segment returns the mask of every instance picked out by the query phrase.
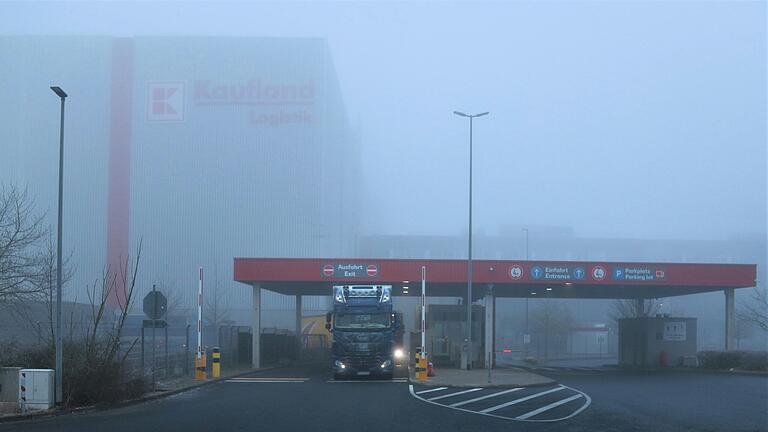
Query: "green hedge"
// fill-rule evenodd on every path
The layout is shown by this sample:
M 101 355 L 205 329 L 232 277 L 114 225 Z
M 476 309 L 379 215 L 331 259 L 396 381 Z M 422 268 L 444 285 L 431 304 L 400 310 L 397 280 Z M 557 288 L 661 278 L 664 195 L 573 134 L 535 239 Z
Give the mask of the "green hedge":
M 733 369 L 756 371 L 768 371 L 768 352 L 754 351 L 703 351 L 698 354 L 699 363 L 703 368 L 710 369 L 726 370 Z

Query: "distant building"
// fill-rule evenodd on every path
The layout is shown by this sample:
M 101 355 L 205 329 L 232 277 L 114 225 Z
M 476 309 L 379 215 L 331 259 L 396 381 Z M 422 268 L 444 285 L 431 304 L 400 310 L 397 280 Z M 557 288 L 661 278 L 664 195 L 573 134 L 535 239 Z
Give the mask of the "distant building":
M 251 290 L 232 281 L 232 258 L 238 256 L 308 257 L 353 255 L 358 230 L 359 154 L 347 122 L 347 116 L 328 45 L 324 39 L 306 38 L 195 37 L 5 36 L 0 37 L 0 63 L 14 66 L 3 71 L 0 140 L 3 144 L 0 160 L 0 181 L 27 186 L 41 212 L 48 212 L 48 222 L 55 227 L 58 157 L 59 101 L 48 87 L 57 84 L 70 94 L 66 102 L 65 147 L 64 246 L 77 270 L 64 292 L 67 299 L 85 300 L 85 287 L 99 277 L 107 266 L 114 270 L 144 242 L 136 296 L 139 301 L 155 283 L 161 291 L 177 291 L 183 304 L 191 308 L 195 303 L 199 265 L 205 267 L 206 287 L 219 286 L 219 294 L 239 308 L 250 304 Z

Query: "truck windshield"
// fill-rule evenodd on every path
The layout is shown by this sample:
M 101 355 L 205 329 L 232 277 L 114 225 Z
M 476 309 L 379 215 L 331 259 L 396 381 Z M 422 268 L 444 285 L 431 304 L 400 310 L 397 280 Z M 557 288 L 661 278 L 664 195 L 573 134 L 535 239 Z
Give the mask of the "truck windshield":
M 386 313 L 348 314 L 337 314 L 335 318 L 335 329 L 382 329 L 390 327 L 390 314 Z

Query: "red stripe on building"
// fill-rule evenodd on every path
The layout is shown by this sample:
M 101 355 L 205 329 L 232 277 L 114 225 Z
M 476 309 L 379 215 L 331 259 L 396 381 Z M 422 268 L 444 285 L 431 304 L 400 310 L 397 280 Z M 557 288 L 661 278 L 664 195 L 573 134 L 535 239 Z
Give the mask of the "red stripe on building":
M 126 292 L 119 273 L 125 267 L 129 249 L 131 148 L 133 84 L 134 46 L 132 39 L 119 38 L 113 41 L 112 60 L 111 112 L 110 140 L 108 170 L 107 250 L 107 263 L 110 273 L 118 272 L 116 289 L 109 293 L 107 303 L 112 306 L 124 305 Z

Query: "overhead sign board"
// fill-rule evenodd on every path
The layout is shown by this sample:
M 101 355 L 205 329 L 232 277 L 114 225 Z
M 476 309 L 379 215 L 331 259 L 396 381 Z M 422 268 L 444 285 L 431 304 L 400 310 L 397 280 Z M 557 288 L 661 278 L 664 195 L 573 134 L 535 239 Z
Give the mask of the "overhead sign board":
M 585 267 L 581 266 L 567 265 L 535 265 L 530 268 L 530 277 L 535 280 L 558 281 L 580 281 L 586 278 L 587 273 Z
M 329 263 L 322 266 L 321 273 L 323 277 L 336 278 L 376 278 L 379 274 L 379 268 L 377 264 L 363 263 Z
M 647 282 L 660 280 L 664 280 L 666 277 L 666 271 L 662 268 L 643 266 L 614 266 L 611 275 L 612 280 L 617 281 Z

